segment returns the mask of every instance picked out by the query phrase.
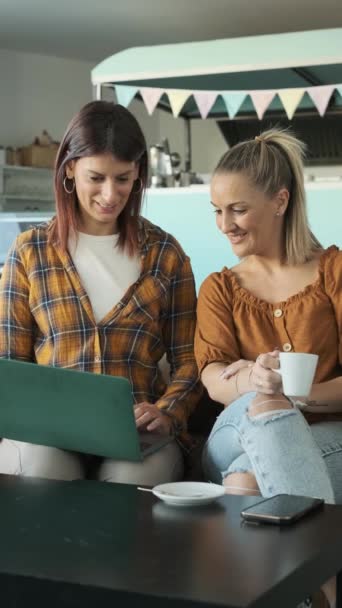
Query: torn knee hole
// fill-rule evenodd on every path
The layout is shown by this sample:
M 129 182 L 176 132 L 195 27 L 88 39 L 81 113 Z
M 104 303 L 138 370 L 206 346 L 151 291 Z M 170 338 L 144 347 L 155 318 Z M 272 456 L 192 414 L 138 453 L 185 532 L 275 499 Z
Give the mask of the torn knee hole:
M 286 410 L 293 410 L 293 406 L 286 398 L 281 395 L 277 396 L 272 396 L 266 399 L 263 395 L 261 396 L 257 395 L 252 401 L 248 410 L 248 414 L 250 418 L 257 417 L 265 417 L 269 416 L 272 417 L 277 414 L 282 413 Z
M 240 472 L 238 473 L 231 473 L 226 476 L 223 480 L 223 484 L 227 493 L 243 495 L 259 495 L 260 493 L 259 487 L 257 483 L 253 473 L 249 472 Z

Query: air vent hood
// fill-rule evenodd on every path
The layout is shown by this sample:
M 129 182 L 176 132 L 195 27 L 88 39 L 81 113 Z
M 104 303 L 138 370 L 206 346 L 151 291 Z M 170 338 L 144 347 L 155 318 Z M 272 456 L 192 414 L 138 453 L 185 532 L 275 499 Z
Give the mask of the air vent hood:
M 323 117 L 309 113 L 308 115 L 301 115 L 295 116 L 290 122 L 282 112 L 282 115 L 276 115 L 272 117 L 266 117 L 261 121 L 256 118 L 250 118 L 244 117 L 240 120 L 219 120 L 217 123 L 223 136 L 229 147 L 230 147 L 241 141 L 253 138 L 264 130 L 274 127 L 289 128 L 301 139 L 307 144 L 307 155 L 306 166 L 342 165 L 342 114 L 338 113 L 327 114 Z

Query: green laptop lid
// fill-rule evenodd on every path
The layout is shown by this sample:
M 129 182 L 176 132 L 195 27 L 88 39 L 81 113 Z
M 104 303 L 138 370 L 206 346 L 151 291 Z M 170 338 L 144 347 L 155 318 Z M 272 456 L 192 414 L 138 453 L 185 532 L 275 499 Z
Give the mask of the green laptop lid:
M 133 409 L 133 400 L 130 383 L 126 378 L 103 375 L 52 367 L 6 359 L 0 359 L 0 437 L 76 451 L 117 459 L 140 461 L 141 456 Z

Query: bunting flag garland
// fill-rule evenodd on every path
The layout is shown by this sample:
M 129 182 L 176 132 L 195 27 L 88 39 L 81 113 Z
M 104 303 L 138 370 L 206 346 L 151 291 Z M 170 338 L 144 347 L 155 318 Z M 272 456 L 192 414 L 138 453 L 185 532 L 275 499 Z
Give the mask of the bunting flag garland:
M 140 93 L 143 99 L 145 105 L 149 114 L 151 115 L 156 107 L 161 97 L 165 91 L 160 88 L 149 88 L 140 88 Z
M 172 112 L 174 117 L 177 117 L 188 98 L 192 95 L 192 90 L 168 90 L 167 92 Z
M 319 112 L 320 115 L 323 116 L 325 112 L 328 105 L 330 99 L 335 87 L 331 85 L 315 87 L 308 88 L 307 91 Z
M 127 107 L 135 96 L 138 91 L 138 87 L 119 85 L 115 85 L 115 90 L 116 94 L 117 102 L 125 107 Z
M 221 92 L 220 94 L 225 104 L 229 116 L 232 120 L 238 112 L 248 93 L 241 91 L 232 91 L 225 93 Z
M 285 111 L 289 120 L 291 120 L 305 92 L 305 88 L 299 88 L 293 89 L 289 88 L 287 89 L 283 89 L 278 91 L 278 95 L 281 101 Z
M 250 95 L 259 119 L 260 120 L 262 119 L 265 112 L 272 101 L 275 95 L 275 91 L 269 90 L 263 91 L 262 89 L 257 91 L 252 91 L 249 93 Z
M 209 91 L 197 92 L 194 91 L 193 95 L 202 118 L 205 119 L 209 113 L 216 100 L 218 93 Z
M 215 103 L 218 96 L 222 98 L 228 114 L 231 119 L 235 118 L 248 94 L 251 99 L 258 117 L 261 120 L 277 94 L 290 121 L 306 92 L 322 117 L 325 113 L 332 95 L 335 90 L 342 96 L 342 84 L 332 85 L 313 86 L 304 88 L 294 88 L 241 91 L 213 91 L 173 89 L 166 89 L 150 87 L 137 87 L 114 84 L 118 102 L 127 107 L 137 93 L 140 92 L 148 112 L 151 116 L 163 94 L 168 96 L 173 116 L 177 117 L 187 101 L 192 95 L 196 103 L 200 114 L 203 119 L 207 118 Z

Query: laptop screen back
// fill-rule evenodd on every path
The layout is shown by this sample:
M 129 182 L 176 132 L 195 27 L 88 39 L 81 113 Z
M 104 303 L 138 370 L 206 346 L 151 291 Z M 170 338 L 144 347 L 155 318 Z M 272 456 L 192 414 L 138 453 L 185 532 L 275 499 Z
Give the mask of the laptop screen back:
M 125 378 L 96 374 L 46 366 L 6 359 L 0 359 L 0 437 L 87 453 L 115 459 L 138 461 L 142 460 L 139 444 L 139 438 L 135 423 L 130 382 Z

